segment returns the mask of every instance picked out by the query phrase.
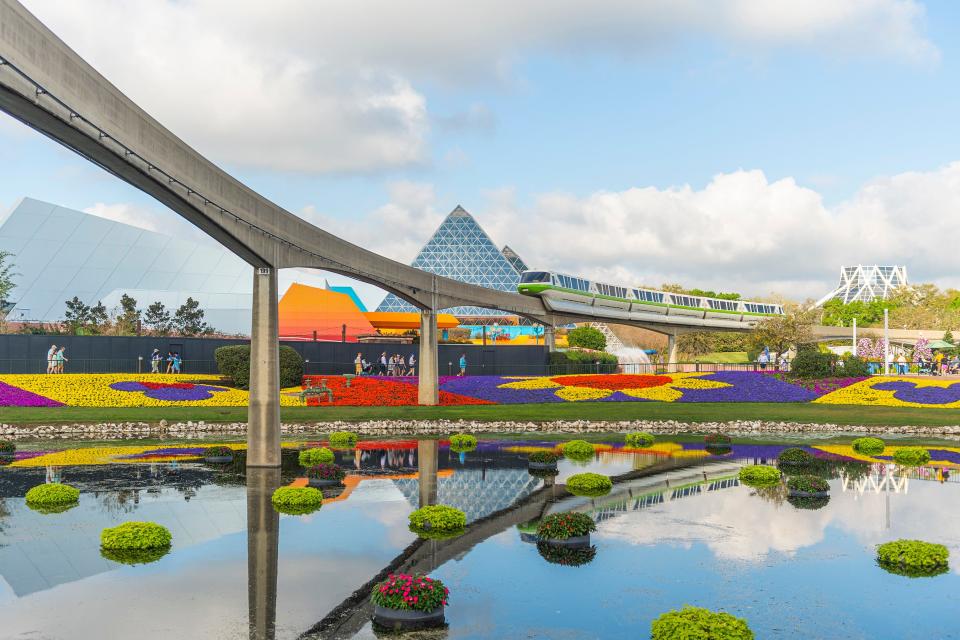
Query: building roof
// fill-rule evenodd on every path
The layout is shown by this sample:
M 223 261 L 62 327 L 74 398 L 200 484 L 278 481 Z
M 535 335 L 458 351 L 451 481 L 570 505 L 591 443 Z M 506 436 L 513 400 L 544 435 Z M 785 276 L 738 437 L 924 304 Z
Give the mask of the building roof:
M 313 339 L 316 331 L 316 339 L 327 341 L 341 341 L 345 326 L 347 341 L 356 341 L 358 336 L 375 333 L 374 328 L 355 304 L 352 298 L 347 294 L 328 289 L 324 289 L 293 283 L 279 301 L 279 331 L 281 338 L 290 338 Z

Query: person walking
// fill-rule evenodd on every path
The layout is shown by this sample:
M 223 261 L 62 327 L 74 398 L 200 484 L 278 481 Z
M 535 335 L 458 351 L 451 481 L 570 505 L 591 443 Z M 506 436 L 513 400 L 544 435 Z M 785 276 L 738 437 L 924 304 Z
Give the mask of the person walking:
M 412 376 L 416 376 L 416 366 L 417 362 L 416 359 L 415 354 L 411 353 L 409 357 L 408 364 L 408 375 Z
M 460 370 L 458 375 L 462 377 L 466 376 L 467 361 L 465 352 L 464 354 L 463 352 L 459 360 L 459 366 Z
M 157 348 L 154 348 L 152 353 L 150 357 L 151 369 L 151 374 L 160 374 L 160 366 L 162 359 L 160 352 Z
M 355 369 L 355 375 L 359 377 L 362 373 L 363 368 L 362 363 L 363 362 L 362 353 L 358 352 L 354 361 Z
M 166 360 L 167 366 L 165 372 L 167 374 L 171 374 L 173 370 L 173 366 L 174 358 L 172 351 L 168 351 L 168 356 L 167 354 Z
M 173 374 L 180 374 L 182 367 L 182 359 L 179 352 L 174 352 L 173 357 Z
M 757 361 L 761 370 L 766 370 L 769 360 L 769 356 L 766 348 L 757 356 Z
M 389 357 L 387 365 L 387 375 L 391 377 L 395 375 L 396 359 L 395 355 Z
M 380 365 L 379 371 L 380 375 L 387 375 L 387 359 L 386 352 L 382 352 L 382 353 L 379 359 L 379 367 Z
M 61 346 L 57 351 L 55 355 L 55 372 L 60 374 L 64 373 L 65 363 L 68 361 L 64 354 L 65 347 Z
M 53 343 L 47 353 L 47 373 L 51 374 L 55 373 L 57 346 Z
M 907 372 L 907 364 L 905 356 L 901 351 L 897 359 L 897 371 L 898 375 L 905 375 Z

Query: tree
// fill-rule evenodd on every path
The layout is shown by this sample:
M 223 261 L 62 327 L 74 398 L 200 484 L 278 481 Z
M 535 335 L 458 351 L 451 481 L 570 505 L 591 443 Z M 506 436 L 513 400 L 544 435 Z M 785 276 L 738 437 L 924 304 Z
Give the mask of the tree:
M 814 311 L 800 308 L 794 310 L 790 310 L 781 316 L 772 316 L 759 321 L 751 337 L 752 344 L 758 351 L 768 346 L 774 353 L 774 357 L 779 358 L 780 354 L 787 352 L 793 346 L 812 342 L 812 331 Z
M 108 324 L 109 320 L 108 312 L 101 300 L 95 305 L 89 308 L 89 327 L 92 333 L 97 334 L 101 333 Z
M 709 332 L 698 331 L 681 335 L 677 338 L 677 346 L 679 351 L 683 354 L 689 356 L 701 356 L 715 351 L 715 345 L 714 334 Z
M 143 317 L 143 321 L 150 331 L 156 335 L 167 335 L 171 332 L 172 325 L 170 313 L 166 309 L 160 301 L 156 301 L 148 307 Z
M 141 316 L 141 312 L 137 307 L 137 301 L 125 293 L 121 296 L 120 305 L 120 312 L 116 322 L 118 335 L 133 335 L 138 333 Z
M 572 347 L 578 347 L 600 351 L 604 350 L 606 346 L 606 338 L 603 333 L 596 328 L 584 325 L 576 327 L 568 332 L 567 337 L 568 345 Z
M 14 277 L 20 274 L 14 273 L 14 264 L 10 260 L 14 254 L 7 251 L 0 251 L 0 318 L 5 317 L 8 304 L 9 297 L 14 287 Z
M 210 332 L 211 328 L 203 321 L 204 316 L 204 312 L 199 306 L 199 302 L 188 296 L 187 301 L 177 309 L 173 319 L 174 326 L 181 335 L 188 336 L 194 336 Z
M 90 323 L 91 313 L 91 308 L 82 301 L 78 297 L 74 296 L 71 300 L 66 301 L 66 310 L 64 316 L 64 322 L 67 327 L 70 334 L 80 334 L 85 327 Z

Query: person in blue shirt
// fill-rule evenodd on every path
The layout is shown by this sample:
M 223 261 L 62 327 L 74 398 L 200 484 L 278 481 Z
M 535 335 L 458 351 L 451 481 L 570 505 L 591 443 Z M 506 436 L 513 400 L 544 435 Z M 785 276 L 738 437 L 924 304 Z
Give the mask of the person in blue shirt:
M 182 359 L 179 352 L 174 352 L 173 357 L 173 373 L 177 374 L 181 373 Z
M 458 375 L 462 377 L 466 375 L 467 362 L 465 353 L 463 353 L 459 360 L 459 366 L 460 370 Z

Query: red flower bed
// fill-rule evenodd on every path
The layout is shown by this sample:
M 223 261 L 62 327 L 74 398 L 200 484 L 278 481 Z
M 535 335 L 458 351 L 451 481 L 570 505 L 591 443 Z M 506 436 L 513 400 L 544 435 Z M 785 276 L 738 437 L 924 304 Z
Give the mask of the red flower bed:
M 333 391 L 334 399 L 332 403 L 327 403 L 326 396 L 307 399 L 308 406 L 318 406 L 330 404 L 334 406 L 401 406 L 418 404 L 417 387 L 413 384 L 406 382 L 364 377 L 353 378 L 350 387 L 346 387 L 344 378 L 337 376 L 304 376 L 304 385 L 312 384 L 318 386 L 325 378 L 327 387 Z M 444 405 L 488 405 L 497 403 L 441 390 L 439 394 L 439 404 Z
M 662 386 L 671 382 L 671 378 L 667 376 L 646 375 L 610 374 L 606 375 L 563 376 L 557 376 L 550 379 L 554 382 L 566 386 L 584 387 L 596 389 L 609 390 L 638 389 Z

